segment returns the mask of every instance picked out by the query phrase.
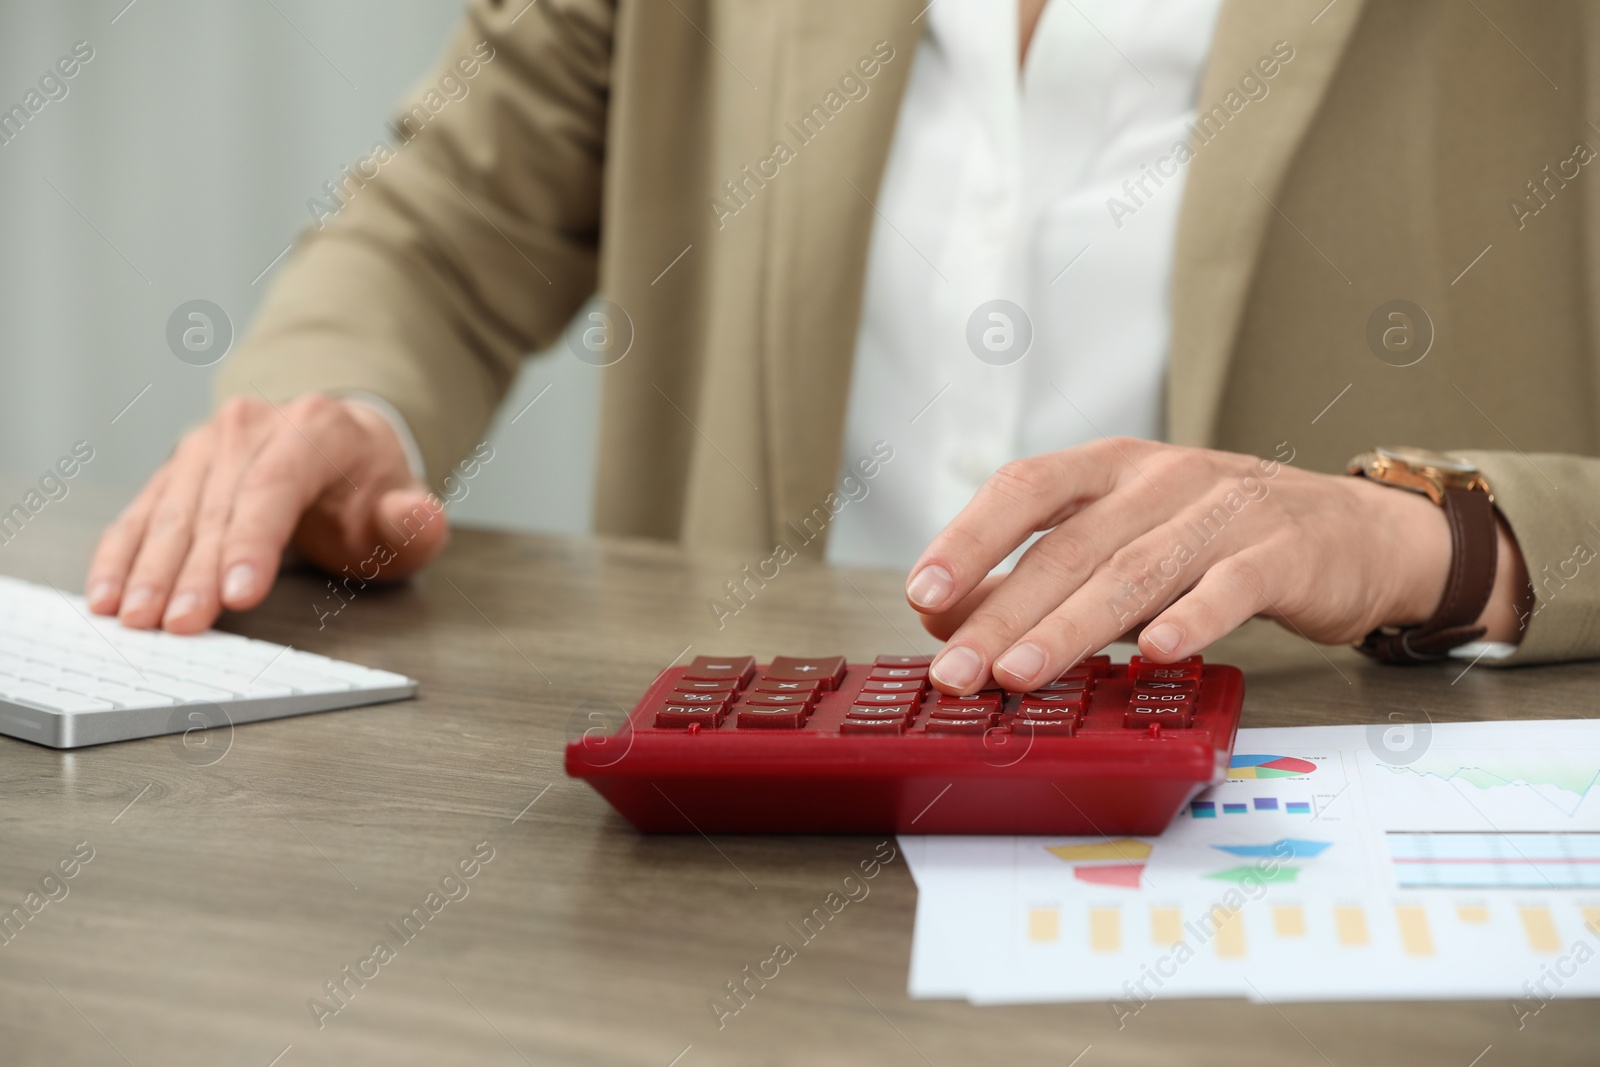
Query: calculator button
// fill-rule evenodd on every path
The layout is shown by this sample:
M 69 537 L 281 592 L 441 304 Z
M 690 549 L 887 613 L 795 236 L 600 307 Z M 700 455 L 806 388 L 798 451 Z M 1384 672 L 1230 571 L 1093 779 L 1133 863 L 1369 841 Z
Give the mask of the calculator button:
M 919 679 L 911 680 L 900 679 L 882 680 L 869 679 L 862 687 L 862 692 L 869 693 L 894 693 L 920 697 L 925 687 L 925 682 Z
M 946 706 L 940 705 L 930 709 L 930 715 L 944 719 L 968 721 L 975 720 L 987 720 L 999 713 L 999 707 L 995 705 L 981 704 L 960 706 Z
M 1100 675 L 1119 673 L 1124 669 L 1120 666 L 1113 667 L 1110 655 L 1096 655 L 1094 656 L 1086 657 L 1077 664 L 1077 668 L 1087 668 Z
M 980 718 L 965 718 L 957 719 L 942 717 L 930 717 L 925 727 L 925 732 L 931 734 L 984 734 L 991 728 L 993 721 L 991 715 Z
M 1158 707 L 1181 706 L 1193 709 L 1194 693 L 1186 691 L 1157 691 L 1135 690 L 1129 701 L 1129 707 Z
M 875 706 L 910 705 L 916 703 L 918 695 L 914 693 L 898 692 L 886 693 L 862 692 L 854 698 L 853 703 L 857 706 Z
M 684 705 L 703 706 L 711 706 L 725 709 L 727 704 L 732 701 L 732 694 L 724 692 L 690 693 L 677 692 L 667 698 L 667 703 Z
M 820 693 L 820 683 L 814 680 L 810 681 L 771 679 L 763 677 L 755 685 L 755 691 L 762 693 L 798 693 L 815 697 Z
M 1057 714 L 1066 714 L 1081 715 L 1086 707 L 1085 702 L 1080 699 L 1073 699 L 1077 694 L 1051 694 L 1043 695 L 1027 694 L 1021 701 L 1019 711 L 1025 711 L 1031 709 L 1045 711 Z
M 916 679 L 926 679 L 928 675 L 928 667 L 873 667 L 868 679 L 874 681 L 885 680 Z
M 755 661 L 752 656 L 716 657 L 699 656 L 695 658 L 684 671 L 684 678 L 694 680 L 717 680 L 734 679 L 742 686 L 754 677 Z
M 804 724 L 806 719 L 806 711 L 804 707 L 796 706 L 786 706 L 771 707 L 742 705 L 737 709 L 736 726 L 741 729 L 750 728 L 800 729 Z
M 1198 683 L 1201 677 L 1201 669 L 1197 667 L 1180 667 L 1162 668 L 1144 667 L 1132 675 L 1136 684 L 1143 682 L 1172 681 L 1186 681 Z
M 1075 735 L 1080 722 L 1075 716 L 1050 714 L 1043 716 L 1023 714 L 1018 716 L 1011 724 L 1012 733 L 1026 733 L 1031 732 L 1070 737 Z
M 1061 678 L 1037 687 L 1036 692 L 1088 692 L 1093 686 L 1092 680 L 1088 678 Z
M 779 707 L 798 708 L 809 712 L 814 699 L 809 693 L 749 693 L 741 706 L 764 707 Z
M 876 657 L 874 663 L 875 667 L 916 667 L 927 668 L 932 662 L 932 656 L 904 656 L 885 655 Z
M 846 666 L 844 657 L 840 656 L 813 658 L 803 658 L 779 656 L 773 659 L 763 676 L 765 680 L 786 680 L 819 681 L 822 691 L 834 690 L 845 674 Z
M 1136 692 L 1158 692 L 1195 694 L 1198 687 L 1198 680 L 1193 678 L 1172 679 L 1141 677 L 1135 678 L 1134 687 Z
M 654 727 L 683 728 L 693 725 L 704 727 L 715 727 L 721 724 L 724 716 L 724 705 L 716 705 L 678 704 L 667 702 L 658 706 L 655 712 L 653 723 Z
M 906 727 L 903 719 L 861 720 L 847 718 L 839 725 L 840 734 L 874 734 L 888 736 L 897 736 L 904 733 Z
M 1124 727 L 1145 729 L 1157 723 L 1168 729 L 1186 729 L 1192 725 L 1192 704 L 1178 704 L 1138 706 L 1130 706 L 1124 713 Z
M 998 691 L 986 690 L 975 694 L 964 696 L 942 695 L 938 698 L 937 707 L 942 711 L 949 708 L 974 707 L 982 707 L 998 710 L 1003 700 L 1003 696 Z
M 685 678 L 678 681 L 674 690 L 679 693 L 704 692 L 715 692 L 732 693 L 739 688 L 739 681 L 735 678 L 704 680 L 692 680 Z
M 853 721 L 880 721 L 884 720 L 907 721 L 913 716 L 913 707 L 907 703 L 899 705 L 882 705 L 866 707 L 853 705 L 846 713 L 846 719 Z
M 1195 655 L 1169 663 L 1159 663 L 1144 657 L 1135 655 L 1129 658 L 1128 670 L 1130 674 L 1137 674 L 1146 669 L 1171 669 L 1191 667 L 1198 670 L 1203 666 L 1203 660 L 1201 656 Z

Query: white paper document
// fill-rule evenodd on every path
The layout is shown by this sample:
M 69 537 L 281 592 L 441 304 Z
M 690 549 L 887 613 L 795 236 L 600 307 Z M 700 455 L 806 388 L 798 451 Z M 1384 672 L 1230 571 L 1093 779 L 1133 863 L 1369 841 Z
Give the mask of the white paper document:
M 1032 837 L 902 837 L 901 843 L 919 890 L 909 989 L 914 997 L 965 998 L 975 1003 L 1102 1000 L 1127 1013 L 1158 998 L 1229 996 L 1271 1001 L 1358 999 L 1507 998 L 1530 1013 L 1554 997 L 1600 995 L 1600 720 L 1240 729 L 1228 780 L 1199 795 L 1160 836 Z

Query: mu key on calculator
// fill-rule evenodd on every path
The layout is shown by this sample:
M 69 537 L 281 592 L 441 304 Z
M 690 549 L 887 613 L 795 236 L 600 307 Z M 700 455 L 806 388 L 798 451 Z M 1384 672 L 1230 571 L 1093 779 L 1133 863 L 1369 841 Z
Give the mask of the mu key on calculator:
M 777 657 L 765 665 L 745 656 L 705 657 L 662 671 L 616 730 L 596 725 L 566 745 L 566 771 L 590 784 L 638 830 L 649 832 L 717 832 L 1001 834 L 1069 835 L 1159 833 L 1198 791 L 1225 778 L 1241 710 L 1244 679 L 1235 667 L 1203 663 L 1198 656 L 1163 665 L 1135 656 L 1125 665 L 1094 655 L 1028 694 L 987 689 L 970 696 L 945 696 L 929 686 L 927 656 L 879 656 L 871 663 L 847 663 L 843 656 Z

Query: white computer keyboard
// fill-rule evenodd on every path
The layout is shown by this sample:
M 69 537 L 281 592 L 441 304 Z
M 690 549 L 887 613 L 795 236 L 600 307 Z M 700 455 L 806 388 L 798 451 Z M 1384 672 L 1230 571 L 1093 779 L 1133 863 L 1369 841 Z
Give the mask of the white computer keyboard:
M 186 731 L 201 726 L 219 726 L 414 697 L 417 683 L 403 675 L 377 670 L 280 645 L 215 631 L 192 636 L 125 629 L 114 619 L 91 615 L 82 597 L 0 575 L 0 734 L 61 749 Z

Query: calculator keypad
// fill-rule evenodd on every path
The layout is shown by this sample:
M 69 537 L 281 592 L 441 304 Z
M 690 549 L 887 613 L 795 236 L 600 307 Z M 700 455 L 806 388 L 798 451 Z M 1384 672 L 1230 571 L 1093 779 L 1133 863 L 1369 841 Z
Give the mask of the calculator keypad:
M 1170 732 L 1193 730 L 1204 673 L 1199 656 L 1173 664 L 1156 664 L 1136 656 L 1126 665 L 1113 665 L 1107 656 L 1091 657 L 1026 694 L 989 688 L 968 696 L 952 696 L 930 689 L 927 656 L 879 656 L 871 666 L 849 665 L 842 656 L 776 657 L 763 668 L 751 656 L 697 657 L 672 681 L 672 690 L 658 702 L 649 721 L 656 728 L 700 732 L 779 731 L 868 736 L 985 734 L 995 730 L 1065 738 L 1120 735 L 1159 739 Z

